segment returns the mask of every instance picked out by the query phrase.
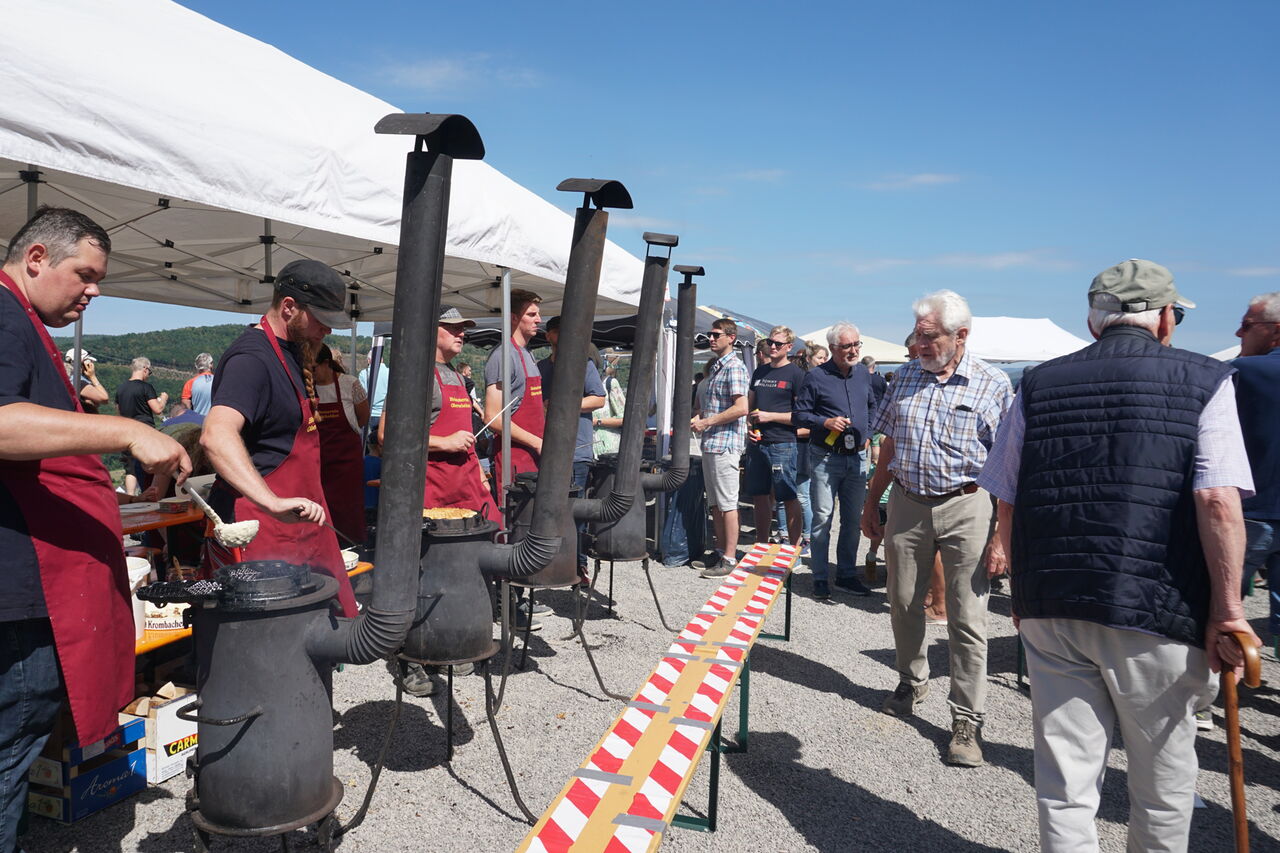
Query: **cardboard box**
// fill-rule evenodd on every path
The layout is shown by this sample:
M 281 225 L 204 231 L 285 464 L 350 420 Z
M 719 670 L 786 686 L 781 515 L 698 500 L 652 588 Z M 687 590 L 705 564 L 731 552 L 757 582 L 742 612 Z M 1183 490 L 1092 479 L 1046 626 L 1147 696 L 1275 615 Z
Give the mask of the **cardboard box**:
M 28 811 L 64 823 L 76 822 L 130 796 L 146 787 L 145 766 L 145 750 L 141 748 L 131 751 L 112 751 L 75 768 L 66 784 L 60 788 L 32 784 L 28 794 Z
M 195 751 L 197 744 L 197 723 L 180 719 L 176 714 L 197 698 L 191 688 L 167 683 L 155 695 L 135 701 L 128 708 L 137 714 L 122 714 L 145 724 L 146 776 L 149 784 L 158 784 L 184 771 L 187 759 Z
M 28 811 L 66 823 L 75 822 L 129 796 L 146 787 L 145 752 L 143 747 L 146 731 L 145 721 L 121 714 L 121 724 L 111 735 L 95 743 L 81 746 L 75 742 L 69 717 L 60 720 L 42 755 L 35 760 L 28 774 L 31 785 L 28 796 Z

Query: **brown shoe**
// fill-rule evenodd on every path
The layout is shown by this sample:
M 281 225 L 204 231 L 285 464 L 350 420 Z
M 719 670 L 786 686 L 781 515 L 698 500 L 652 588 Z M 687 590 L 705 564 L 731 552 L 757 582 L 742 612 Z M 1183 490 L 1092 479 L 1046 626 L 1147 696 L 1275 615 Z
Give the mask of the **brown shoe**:
M 984 761 L 982 752 L 978 739 L 978 727 L 972 720 L 958 716 L 953 722 L 953 735 L 949 746 L 946 760 L 948 764 L 966 767 L 978 767 L 983 765 Z

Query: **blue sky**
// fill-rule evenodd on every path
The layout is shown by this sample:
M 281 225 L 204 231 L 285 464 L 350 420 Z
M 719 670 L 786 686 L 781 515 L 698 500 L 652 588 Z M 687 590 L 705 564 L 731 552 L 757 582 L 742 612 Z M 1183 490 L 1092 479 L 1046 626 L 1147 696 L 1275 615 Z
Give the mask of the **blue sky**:
M 642 230 L 677 232 L 676 262 L 707 267 L 699 298 L 805 332 L 843 318 L 880 337 L 899 339 L 910 329 L 910 302 L 924 292 L 947 286 L 968 297 L 976 315 L 1046 316 L 1084 337 L 1085 292 L 1094 273 L 1128 257 L 1147 257 L 1171 267 L 1184 294 L 1201 305 L 1180 328 L 1175 343 L 1208 352 L 1228 346 L 1250 295 L 1280 289 L 1278 117 L 1280 5 L 1273 2 L 867 3 L 650 2 L 642 4 L 491 1 L 483 4 L 192 1 L 183 4 L 409 111 L 460 112 L 472 118 L 486 141 L 488 163 L 566 209 L 574 203 L 553 188 L 568 176 L 614 177 L 629 186 L 637 208 L 613 216 L 610 236 L 634 254 L 643 254 Z M 224 321 L 232 316 L 164 308 L 150 313 L 155 327 Z M 88 322 L 102 330 L 133 313 L 127 303 L 102 300 Z

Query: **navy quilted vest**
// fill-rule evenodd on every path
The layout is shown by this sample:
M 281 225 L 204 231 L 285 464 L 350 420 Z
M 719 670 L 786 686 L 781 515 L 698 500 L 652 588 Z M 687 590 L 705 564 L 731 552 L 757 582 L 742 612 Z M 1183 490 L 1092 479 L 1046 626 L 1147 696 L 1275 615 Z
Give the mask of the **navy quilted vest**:
M 1147 330 L 1124 326 L 1107 329 L 1096 343 L 1076 353 L 1046 363 L 1025 373 L 1019 392 L 1027 422 L 1012 532 L 1012 587 L 1015 612 L 1024 618 L 1071 618 L 1157 634 L 1202 647 L 1210 595 L 1208 573 L 1197 530 L 1192 488 L 1198 425 L 1201 412 L 1230 368 L 1214 359 L 1161 345 Z

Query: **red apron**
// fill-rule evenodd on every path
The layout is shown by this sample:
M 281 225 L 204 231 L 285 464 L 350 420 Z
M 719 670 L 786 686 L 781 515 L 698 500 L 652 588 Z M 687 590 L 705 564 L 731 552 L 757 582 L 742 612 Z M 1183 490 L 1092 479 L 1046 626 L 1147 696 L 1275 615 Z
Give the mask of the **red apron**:
M 237 495 L 234 505 L 235 522 L 256 519 L 260 522 L 259 532 L 250 544 L 240 549 L 243 560 L 285 560 L 293 564 L 306 565 L 337 578 L 339 583 L 338 597 L 344 616 L 354 618 L 358 612 L 350 581 L 346 574 L 335 534 L 328 528 L 306 522 L 285 523 L 264 512 L 248 499 Z M 302 422 L 294 438 L 290 453 L 276 469 L 262 477 L 273 493 L 282 497 L 302 496 L 320 503 L 329 517 L 320 475 L 321 458 L 319 432 L 308 401 L 288 367 L 275 335 L 264 316 L 260 324 L 295 392 L 302 415 Z M 210 538 L 206 543 L 206 554 L 213 565 L 225 565 L 235 560 L 229 551 Z
M 108 472 L 97 455 L 80 455 L 32 461 L 0 461 L 0 478 L 20 507 L 33 544 L 60 665 L 79 742 L 87 745 L 108 736 L 118 725 L 117 711 L 133 699 L 135 642 L 131 600 L 122 547 L 120 514 Z M 18 298 L 64 383 L 75 411 L 83 411 L 62 367 L 62 361 L 48 333 L 18 285 L 1 271 L 0 282 Z
M 424 508 L 459 507 L 476 510 L 491 520 L 498 520 L 497 508 L 487 487 L 482 483 L 479 462 L 474 447 L 458 452 L 428 451 L 423 503 Z M 430 431 L 438 437 L 451 435 L 461 431 L 472 432 L 472 402 L 464 384 L 445 385 L 437 368 L 434 376 L 441 392 L 442 406 L 440 414 Z
M 337 403 L 319 403 L 318 410 L 320 415 L 319 432 L 322 482 L 325 499 L 331 514 L 330 523 L 355 543 L 363 543 L 365 538 L 363 455 L 360 434 L 352 430 L 342 403 L 342 392 L 340 379 L 336 374 L 334 385 Z
M 511 417 L 511 423 L 540 438 L 545 434 L 545 412 L 543 403 L 541 374 L 535 371 L 533 375 L 529 374 L 524 356 L 527 351 L 513 342 L 514 354 L 520 363 L 525 379 L 524 391 L 518 407 Z M 513 440 L 511 446 L 512 479 L 518 473 L 537 472 L 539 468 L 540 454 Z M 495 456 L 495 480 L 500 490 L 503 476 L 501 449 Z

